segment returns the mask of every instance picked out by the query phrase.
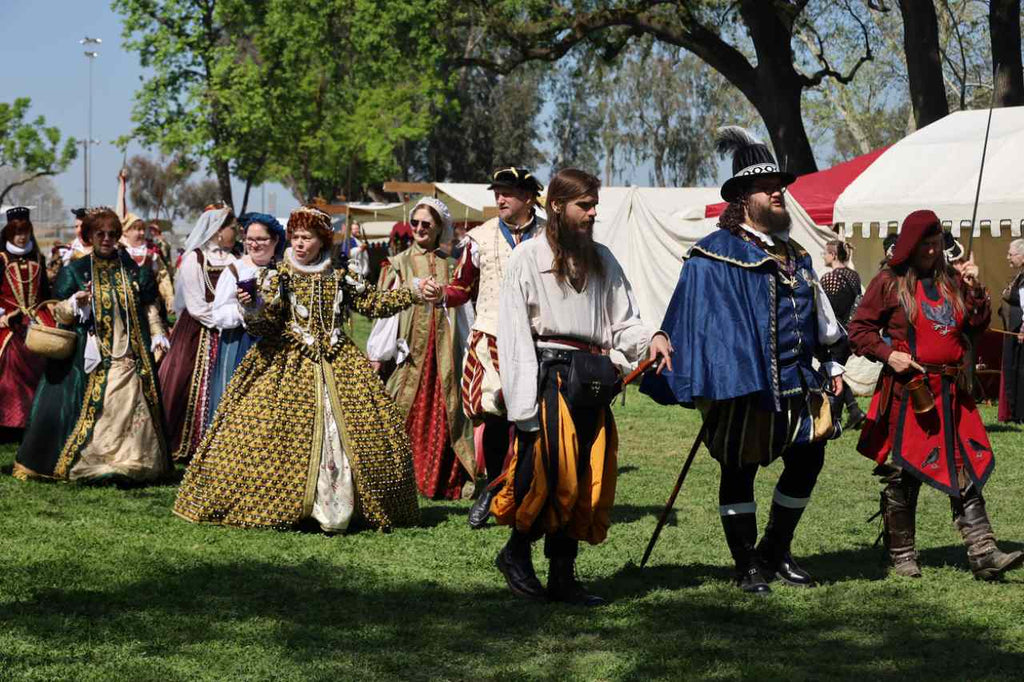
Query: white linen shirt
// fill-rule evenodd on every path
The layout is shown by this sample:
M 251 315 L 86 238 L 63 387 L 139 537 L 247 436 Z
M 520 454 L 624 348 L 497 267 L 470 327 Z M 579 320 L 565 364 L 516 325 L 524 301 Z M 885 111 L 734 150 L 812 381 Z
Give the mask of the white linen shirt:
M 590 277 L 583 292 L 578 292 L 569 284 L 559 284 L 552 270 L 553 253 L 545 237 L 541 235 L 520 244 L 512 253 L 501 289 L 497 342 L 502 390 L 509 420 L 514 421 L 521 430 L 532 431 L 539 429 L 537 348 L 568 348 L 552 342 L 535 341 L 535 337 L 550 336 L 568 337 L 606 349 L 617 364 L 631 367 L 647 355 L 651 339 L 656 332 L 642 323 L 632 289 L 620 265 L 608 248 L 600 244 L 595 245 L 605 270 L 604 277 Z
M 206 301 L 206 287 L 204 274 L 194 251 L 189 251 L 183 256 L 175 282 L 176 292 L 175 306 L 177 315 L 186 309 L 195 320 L 204 326 L 209 327 L 215 326 L 212 310 L 214 303 Z M 210 266 L 223 267 L 227 273 L 226 266 L 239 260 L 228 250 L 208 245 L 203 248 L 205 259 Z

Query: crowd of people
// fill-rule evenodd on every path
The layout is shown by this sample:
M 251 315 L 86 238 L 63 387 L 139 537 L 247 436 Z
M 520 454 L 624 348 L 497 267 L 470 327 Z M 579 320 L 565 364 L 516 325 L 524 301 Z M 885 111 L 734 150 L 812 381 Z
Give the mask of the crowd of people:
M 629 281 L 613 252 L 593 239 L 601 182 L 586 171 L 565 168 L 551 177 L 540 216 L 541 183 L 526 168 L 501 168 L 491 178 L 498 216 L 465 232 L 452 250 L 454 222 L 444 202 L 425 196 L 411 210 L 407 233 L 392 239 L 389 259 L 373 283 L 359 242 L 336 241 L 330 216 L 312 205 L 294 210 L 283 227 L 274 216 L 213 206 L 201 214 L 176 265 L 165 242 L 125 207 L 123 176 L 118 207 L 76 211 L 76 240 L 53 251 L 49 269 L 35 240 L 28 208 L 8 210 L 0 251 L 0 427 L 22 430 L 14 468 L 16 478 L 135 484 L 160 480 L 185 467 L 172 512 L 190 522 L 273 528 L 313 527 L 335 534 L 360 526 L 385 530 L 419 522 L 419 499 L 474 499 L 466 521 L 476 530 L 493 520 L 510 531 L 494 562 L 512 593 L 521 598 L 594 606 L 605 602 L 578 582 L 574 566 L 581 541 L 596 546 L 606 539 L 613 518 L 619 445 L 611 403 L 627 374 L 643 365 L 641 391 L 659 402 L 701 411 L 700 439 L 720 466 L 719 513 L 740 590 L 767 595 L 773 582 L 808 588 L 816 581 L 792 556 L 791 545 L 825 460 L 827 443 L 853 428 L 883 485 L 879 512 L 892 573 L 921 577 L 915 542 L 916 503 L 922 482 L 948 495 L 974 576 L 991 581 L 1024 562 L 1024 554 L 998 549 L 981 492 L 994 467 L 994 453 L 971 393 L 971 340 L 988 326 L 992 303 L 975 266 L 928 209 L 911 213 L 864 292 L 847 243 L 837 239 L 824 247 L 829 272 L 818 278 L 807 250 L 790 237 L 785 188 L 796 178 L 780 169 L 769 149 L 739 127 L 720 130 L 718 149 L 732 158 L 733 174 L 720 189 L 727 206 L 715 231 L 691 247 L 663 321 L 643 320 Z M 1024 409 L 1021 354 L 1024 276 L 1018 273 L 1002 294 L 1006 338 L 1003 418 L 1020 422 Z M 854 353 L 884 365 L 868 412 L 862 411 L 843 379 L 845 361 Z M 757 472 L 779 458 L 784 464 L 759 541 L 754 489 Z M 352 312 L 375 319 L 365 353 L 349 337 Z M 549 566 L 546 587 L 536 573 L 531 548 L 542 537 Z M 1010 247 L 1010 264 L 1024 268 L 1024 240 Z

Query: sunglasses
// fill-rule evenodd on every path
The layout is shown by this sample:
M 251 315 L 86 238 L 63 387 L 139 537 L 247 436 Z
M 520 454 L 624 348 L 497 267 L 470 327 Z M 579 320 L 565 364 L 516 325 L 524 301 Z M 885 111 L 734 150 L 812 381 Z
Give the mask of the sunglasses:
M 431 229 L 434 225 L 433 221 L 424 220 L 410 219 L 409 224 L 414 228 L 418 228 L 422 226 L 426 229 Z

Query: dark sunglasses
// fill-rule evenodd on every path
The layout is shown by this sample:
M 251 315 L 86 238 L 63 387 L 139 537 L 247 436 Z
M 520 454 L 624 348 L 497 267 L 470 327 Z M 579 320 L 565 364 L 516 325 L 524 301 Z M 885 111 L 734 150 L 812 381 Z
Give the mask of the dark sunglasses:
M 435 224 L 431 221 L 425 220 L 410 219 L 409 223 L 413 228 L 417 228 L 421 226 L 428 229 L 432 228 Z

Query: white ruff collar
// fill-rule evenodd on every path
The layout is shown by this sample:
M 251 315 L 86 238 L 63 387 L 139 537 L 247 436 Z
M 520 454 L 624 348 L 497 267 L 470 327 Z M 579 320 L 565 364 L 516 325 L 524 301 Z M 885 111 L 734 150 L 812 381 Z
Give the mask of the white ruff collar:
M 7 252 L 15 256 L 23 256 L 29 254 L 35 247 L 34 240 L 30 239 L 25 248 L 18 247 L 11 242 L 7 242 L 5 244 Z
M 299 272 L 307 274 L 319 273 L 324 271 L 330 267 L 330 260 L 325 253 L 321 252 L 320 260 L 316 263 L 308 265 L 303 265 L 298 262 L 293 255 L 292 248 L 288 247 L 285 252 L 284 256 L 290 266 Z

